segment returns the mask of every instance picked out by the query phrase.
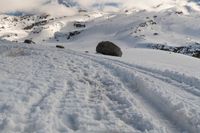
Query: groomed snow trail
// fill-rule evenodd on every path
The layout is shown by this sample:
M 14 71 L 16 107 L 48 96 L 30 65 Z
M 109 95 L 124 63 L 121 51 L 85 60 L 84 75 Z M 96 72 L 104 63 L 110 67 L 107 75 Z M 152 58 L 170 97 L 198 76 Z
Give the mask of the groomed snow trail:
M 120 61 L 87 54 L 84 54 L 72 51 L 52 48 L 42 46 L 10 45 L 0 45 L 0 74 L 2 75 L 0 78 L 0 132 L 5 133 L 12 133 L 16 132 L 25 133 L 81 133 L 85 132 L 90 133 L 180 133 L 185 132 L 192 133 L 196 133 L 200 132 L 200 100 L 199 96 L 200 88 L 200 83 L 199 79 L 194 78 L 168 71 L 162 72 L 163 71 L 149 69 L 144 67 L 125 63 Z

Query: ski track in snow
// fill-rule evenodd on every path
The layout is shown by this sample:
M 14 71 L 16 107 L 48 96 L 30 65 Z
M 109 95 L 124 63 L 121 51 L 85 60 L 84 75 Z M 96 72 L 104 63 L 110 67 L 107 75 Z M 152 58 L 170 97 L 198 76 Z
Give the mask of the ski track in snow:
M 84 132 L 115 133 L 180 133 L 184 132 L 195 133 L 200 132 L 200 101 L 199 97 L 200 91 L 200 80 L 173 72 L 169 71 L 164 72 L 134 65 L 112 59 L 95 56 L 87 54 L 83 54 L 68 50 L 62 50 L 47 48 L 48 50 L 33 47 L 24 46 L 20 48 L 7 46 L 2 47 L 3 51 L 1 56 L 0 69 L 3 78 L 0 81 L 2 88 L 0 88 L 0 114 L 5 115 L 5 118 L 0 119 L 0 132 L 5 133 L 19 132 L 28 133 L 36 132 L 37 133 L 75 132 L 80 133 Z

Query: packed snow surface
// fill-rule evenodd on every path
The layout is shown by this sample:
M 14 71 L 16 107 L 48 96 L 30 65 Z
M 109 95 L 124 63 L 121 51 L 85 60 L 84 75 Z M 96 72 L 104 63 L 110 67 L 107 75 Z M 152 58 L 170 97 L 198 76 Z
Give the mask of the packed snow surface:
M 38 45 L 12 44 L 5 42 L 1 42 L 0 51 L 0 114 L 0 131 L 3 133 L 12 133 L 16 132 L 25 133 L 55 133 L 59 132 L 72 133 L 76 132 L 81 133 L 85 132 L 92 133 L 103 133 L 107 132 L 120 133 L 180 133 L 185 132 L 192 133 L 196 133 L 200 132 L 200 77 L 199 71 L 200 62 L 199 60 L 188 56 L 159 51 L 138 49 L 133 49 L 129 51 L 121 58 L 98 55 L 88 53 L 78 52 L 66 49 L 57 49 L 53 47 Z

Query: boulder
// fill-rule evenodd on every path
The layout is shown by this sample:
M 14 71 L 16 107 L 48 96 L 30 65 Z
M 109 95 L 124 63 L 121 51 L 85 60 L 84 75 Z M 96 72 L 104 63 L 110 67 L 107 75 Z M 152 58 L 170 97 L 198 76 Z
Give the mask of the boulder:
M 152 34 L 155 36 L 160 35 L 157 33 Z
M 27 39 L 23 41 L 25 42 L 24 43 L 30 44 L 34 44 L 36 43 L 31 40 Z
M 58 48 L 64 49 L 64 46 L 60 45 L 56 45 L 57 49 Z
M 100 53 L 106 55 L 116 56 L 121 57 L 122 56 L 122 52 L 120 48 L 116 45 L 113 43 L 109 41 L 103 41 L 99 43 L 96 48 L 97 53 Z

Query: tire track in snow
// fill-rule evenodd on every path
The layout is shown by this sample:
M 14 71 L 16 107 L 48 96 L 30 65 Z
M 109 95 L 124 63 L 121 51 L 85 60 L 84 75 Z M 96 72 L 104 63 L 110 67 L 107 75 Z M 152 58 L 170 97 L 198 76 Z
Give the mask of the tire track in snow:
M 83 92 L 74 92 L 73 88 L 72 84 L 68 80 L 72 79 L 70 80 L 72 81 L 77 79 L 72 75 L 76 76 L 77 72 L 76 73 L 77 69 L 73 65 L 74 61 L 70 59 L 67 59 L 67 62 L 63 64 L 63 61 L 58 59 L 61 57 L 54 57 L 54 55 L 45 55 L 45 57 L 49 57 L 50 62 L 46 63 L 43 60 L 44 65 L 48 64 L 52 65 L 54 64 L 58 64 L 55 66 L 58 70 L 49 72 L 52 74 L 46 77 L 53 77 L 50 79 L 45 79 L 48 81 L 46 81 L 48 85 L 46 90 L 40 98 L 36 100 L 35 101 L 30 108 L 30 111 L 26 114 L 28 114 L 27 123 L 28 123 L 25 128 L 24 132 L 36 132 L 34 131 L 41 132 L 66 132 L 71 131 L 71 132 L 75 131 L 79 129 L 79 122 L 78 117 L 76 114 L 76 110 L 74 110 L 71 114 L 67 113 L 63 115 L 60 115 L 63 113 L 64 105 L 67 107 L 68 108 L 72 108 L 77 101 L 71 101 L 75 98 L 72 97 L 74 97 L 78 98 L 74 100 L 79 100 L 81 101 L 82 96 L 76 96 L 80 94 L 84 94 Z M 42 67 L 38 69 L 38 72 L 40 72 L 47 68 L 46 67 L 42 68 Z M 69 104 L 64 104 L 65 101 L 68 96 L 70 97 L 68 99 Z M 41 73 L 39 73 L 38 75 L 36 71 L 37 78 Z M 63 78 L 65 77 L 70 77 L 69 79 Z M 74 95 L 69 96 L 72 93 L 73 91 Z M 64 121 L 59 121 L 59 119 L 63 120 Z M 43 66 L 41 63 L 39 66 Z M 43 74 L 42 77 L 44 76 Z
M 56 61 L 51 59 L 50 57 L 54 55 L 49 55 L 45 53 L 43 53 L 42 56 L 44 56 L 43 60 L 36 61 L 34 69 L 36 70 L 33 77 L 37 79 L 37 78 L 44 81 L 47 84 L 45 88 L 39 88 L 43 91 L 41 91 L 37 93 L 41 96 L 36 99 L 34 99 L 34 101 L 30 107 L 29 108 L 29 112 L 27 112 L 27 121 L 24 130 L 25 133 L 28 132 L 35 132 L 44 131 L 42 130 L 46 128 L 50 131 L 51 126 L 45 124 L 45 122 L 44 123 L 41 121 L 50 121 L 49 122 L 49 124 L 52 125 L 51 120 L 49 120 L 54 118 L 52 117 L 50 117 L 52 112 L 55 112 L 56 108 L 52 106 L 56 106 L 54 105 L 59 104 L 59 96 L 62 96 L 62 93 L 65 91 L 66 87 L 66 81 L 60 79 L 58 75 L 56 75 L 56 71 L 52 68 Z
M 39 101 L 32 106 L 30 110 L 31 112 L 28 113 L 28 117 L 27 119 L 28 121 L 25 129 L 24 132 L 36 132 L 47 131 L 51 132 L 51 128 L 53 127 L 53 113 L 57 112 L 56 111 L 56 107 L 59 103 L 59 99 L 63 94 L 64 93 L 63 90 L 64 88 L 65 90 L 65 83 L 55 83 L 55 84 L 59 84 L 59 88 L 58 89 L 55 85 L 54 87 L 56 88 L 50 87 L 50 88 L 47 93 L 43 96 L 42 97 Z M 63 86 L 61 85 L 63 84 Z M 62 87 L 63 89 L 61 89 Z
M 114 112 L 115 116 L 123 121 L 128 125 L 132 126 L 133 128 L 138 130 L 142 132 L 148 131 L 151 132 L 151 131 L 161 133 L 159 132 L 163 132 L 172 133 L 170 132 L 176 133 L 178 129 L 170 123 L 169 122 L 160 112 L 155 109 L 153 105 L 149 105 L 149 102 L 140 95 L 139 95 L 131 90 L 134 88 L 127 88 L 124 84 L 120 79 L 115 79 L 115 83 L 120 85 L 119 87 L 113 88 L 109 88 L 110 92 L 111 90 L 114 91 L 108 94 L 106 100 L 108 100 L 108 105 L 107 103 L 108 109 L 109 107 L 112 112 Z M 121 94 L 115 89 L 119 89 L 124 91 L 125 96 L 124 97 L 122 93 Z M 107 88 L 109 87 L 107 85 L 103 84 L 102 83 L 103 88 Z M 132 110 L 133 107 L 139 109 Z M 149 120 L 153 118 L 153 120 L 149 121 Z M 160 125 L 160 122 L 162 126 L 157 126 Z M 142 114 L 139 113 L 143 112 L 142 113 Z
M 102 89 L 106 90 L 106 93 L 104 97 L 105 104 L 107 105 L 107 109 L 108 107 L 111 113 L 112 111 L 116 118 L 118 118 L 126 124 L 131 127 L 135 130 L 142 132 L 149 131 L 147 132 L 159 130 L 160 129 L 154 129 L 156 128 L 155 125 L 153 125 L 148 116 L 148 112 L 141 112 L 141 106 L 138 105 L 142 102 L 138 102 L 136 99 L 136 97 L 133 98 L 132 96 L 128 95 L 129 93 L 126 87 L 125 89 L 122 84 L 116 79 L 114 81 L 110 80 L 111 83 L 109 85 L 106 83 L 105 82 L 101 83 Z M 111 76 L 107 74 L 107 78 L 105 77 L 101 77 L 104 78 L 106 78 L 106 80 L 108 80 L 108 77 L 111 78 Z M 113 85 L 116 84 L 118 85 Z
M 121 61 L 104 57 L 95 56 L 95 58 L 102 60 L 100 61 L 106 60 L 104 61 L 109 61 L 112 63 L 118 64 L 119 66 L 124 67 L 129 69 L 133 69 L 140 72 L 150 76 L 152 76 L 170 84 L 172 84 L 178 87 L 179 88 L 181 88 L 190 93 L 197 96 L 198 98 L 200 95 L 200 79 L 198 79 L 194 77 L 188 77 L 187 75 L 176 73 L 178 72 L 174 72 L 167 70 L 163 71 L 165 72 L 159 70 L 148 68 L 141 66 L 133 64 L 131 64 Z M 95 60 L 95 59 L 87 54 L 83 53 L 81 55 Z M 81 54 L 77 54 L 79 55 Z
M 104 71 L 100 71 L 101 72 L 100 74 L 98 70 L 102 70 L 102 67 L 99 68 L 98 64 L 94 63 L 89 60 L 84 60 L 77 58 L 73 58 L 75 63 L 76 61 L 76 65 L 75 67 L 79 66 L 78 70 L 79 72 L 75 74 L 75 76 L 73 80 L 69 82 L 72 89 L 69 94 L 66 95 L 65 100 L 66 101 L 64 105 L 67 107 L 66 111 L 60 111 L 63 112 L 64 116 L 69 115 L 71 111 L 72 112 L 70 116 L 76 114 L 75 116 L 80 116 L 77 114 L 82 114 L 81 118 L 79 121 L 79 125 L 81 125 L 79 128 L 83 129 L 86 128 L 86 132 L 109 132 L 107 131 L 114 132 L 118 132 L 127 133 L 132 132 L 132 129 L 118 119 L 113 119 L 113 117 L 110 111 L 104 107 L 104 102 L 103 102 L 105 94 L 105 93 L 101 87 L 99 82 L 94 79 L 98 78 L 101 74 L 104 74 Z M 78 106 L 70 105 L 70 100 L 75 98 L 74 97 L 78 100 L 80 105 Z M 100 126 L 103 128 L 99 131 L 95 128 Z M 70 69 L 74 72 L 75 72 L 75 69 Z M 82 97 L 86 97 L 84 99 L 80 98 Z M 120 127 L 119 121 L 122 125 Z M 121 127 L 123 124 L 123 128 Z M 68 55 L 71 56 L 71 54 Z M 69 122 L 64 122 L 67 123 Z
M 50 132 L 48 133 L 55 132 L 62 132 L 75 131 L 79 129 L 78 118 L 74 115 L 64 115 L 62 116 L 68 120 L 64 123 L 60 121 L 59 120 L 59 119 L 63 119 L 61 116 L 58 120 L 58 118 L 61 114 L 59 113 L 63 113 L 61 111 L 65 108 L 62 105 L 67 95 L 69 95 L 70 89 L 71 87 L 69 81 L 68 81 L 64 78 L 65 76 L 73 78 L 73 75 L 71 75 L 72 67 L 71 68 L 70 64 L 74 63 L 70 60 L 67 61 L 67 64 L 63 65 L 61 64 L 64 62 L 59 62 L 58 58 L 55 58 L 52 54 L 53 62 L 52 60 L 50 64 L 58 64 L 58 68 L 56 72 L 49 72 L 54 74 L 50 75 L 53 77 L 48 83 L 48 88 L 46 92 L 42 97 L 33 104 L 31 108 L 29 114 L 28 112 L 29 116 L 27 119 L 29 122 L 24 132 L 36 132 L 34 131 L 41 132 Z M 66 107 L 70 108 L 70 105 Z M 60 73 L 62 70 L 62 74 Z
M 116 64 L 121 65 L 119 66 L 125 67 L 129 69 L 133 69 L 142 73 L 146 75 L 148 75 L 161 80 L 164 82 L 166 82 L 175 86 L 179 88 L 181 88 L 190 93 L 198 97 L 200 96 L 200 80 L 196 78 L 192 77 L 188 77 L 185 75 L 181 75 L 177 73 L 165 70 L 164 72 L 158 70 L 148 69 L 150 68 L 141 67 L 136 65 L 130 64 L 123 62 L 110 59 Z
M 128 100 L 125 96 L 127 92 L 127 89 L 122 90 L 122 92 L 114 91 L 116 90 L 112 88 L 104 89 L 106 87 L 101 85 L 102 79 L 108 79 L 106 78 L 110 76 L 110 73 L 100 65 L 99 64 L 87 59 L 83 58 L 74 58 L 73 56 L 73 59 L 81 63 L 76 64 L 82 72 L 78 74 L 74 74 L 81 78 L 82 83 L 83 82 L 87 82 L 89 86 L 88 85 L 89 90 L 89 94 L 91 94 L 89 98 L 89 104 L 83 106 L 89 106 L 89 112 L 95 116 L 93 118 L 95 121 L 91 121 L 92 123 L 88 121 L 83 119 L 84 116 L 86 116 L 87 112 L 85 114 L 85 109 L 82 108 L 82 109 L 75 107 L 75 111 L 73 106 L 70 105 L 70 102 L 66 102 L 66 107 L 67 107 L 71 108 L 67 110 L 68 114 L 70 113 L 68 112 L 73 112 L 76 114 L 80 114 L 79 110 L 82 110 L 82 118 L 81 122 L 79 119 L 79 125 L 85 125 L 84 123 L 88 124 L 90 128 L 94 126 L 90 126 L 92 125 L 96 125 L 96 121 L 97 121 L 97 123 L 101 121 L 106 121 L 108 127 L 105 128 L 105 131 L 111 131 L 116 132 L 116 130 L 109 127 L 115 126 L 120 132 L 128 133 L 133 131 L 136 132 L 142 131 L 143 132 L 147 130 L 154 130 L 151 126 L 150 122 L 151 121 L 142 116 L 140 110 L 136 108 L 132 109 L 132 105 L 128 102 Z M 77 91 L 77 87 L 81 85 L 78 83 L 71 82 L 71 85 L 73 89 L 69 92 L 73 94 L 68 94 L 65 98 L 69 100 L 73 99 L 73 97 L 79 97 L 79 98 L 76 99 L 82 99 L 77 95 L 78 93 L 76 92 L 80 92 L 80 87 Z M 119 113 L 120 110 L 126 112 L 131 115 L 131 118 L 121 116 L 120 111 Z M 113 98 L 117 100 L 119 98 L 116 96 L 120 96 L 122 100 L 117 101 L 122 104 L 115 105 L 115 101 L 113 101 Z M 86 64 L 95 68 L 91 69 L 91 67 L 86 69 L 86 72 L 84 72 L 84 68 L 80 68 L 85 65 L 87 65 Z M 105 107 L 110 109 L 105 111 L 101 104 L 102 99 L 106 105 L 107 106 Z M 91 73 L 91 71 L 96 72 L 93 77 L 88 77 Z M 122 124 L 121 126 L 116 126 L 118 122 Z M 118 108 L 119 110 L 115 112 L 114 108 Z M 126 109 L 133 110 L 129 112 L 127 112 Z M 112 81 L 113 85 L 115 85 L 115 81 L 116 80 Z M 109 115 L 104 116 L 106 111 Z M 71 68 L 71 71 L 75 72 L 75 70 Z M 122 93 L 122 95 L 119 95 L 116 93 Z M 80 101 L 80 107 L 83 100 Z M 84 91 L 80 93 L 86 93 L 84 89 Z M 112 93 L 114 93 L 118 95 L 113 95 Z M 87 72 L 88 70 L 89 74 L 88 76 Z M 128 107 L 123 109 L 122 107 Z M 130 129 L 131 126 L 134 129 Z M 128 129 L 125 132 L 124 129 Z M 110 104 L 107 104 L 109 102 L 110 100 Z M 107 102 L 104 101 L 106 99 Z M 112 120 L 116 120 L 116 122 L 114 121 Z M 123 128 L 121 127 L 123 124 Z M 95 130 L 92 132 L 96 132 Z M 113 108 L 110 107 L 111 105 Z M 83 102 L 86 103 L 88 102 Z M 132 112 L 134 113 L 129 113 Z
M 141 112 L 138 110 L 137 109 L 132 110 L 132 108 L 136 105 L 130 105 L 131 103 L 127 102 L 131 99 L 128 99 L 124 96 L 123 95 L 130 93 L 127 88 L 123 90 L 123 91 L 127 92 L 121 95 L 120 92 L 117 91 L 116 88 L 109 88 L 111 92 L 108 94 L 106 96 L 106 100 L 107 98 L 109 104 L 107 104 L 108 108 L 110 108 L 110 110 L 114 112 L 115 116 L 122 120 L 125 123 L 131 126 L 135 129 L 142 132 L 150 130 L 154 130 L 152 126 L 150 120 L 148 123 L 148 119 L 144 118 L 147 116 L 142 116 Z M 162 125 L 168 128 L 170 127 L 172 128 L 173 126 L 173 129 L 168 129 L 168 131 L 172 131 L 174 132 L 178 129 L 175 129 L 173 125 L 169 126 L 171 124 L 168 121 L 166 125 L 167 118 L 166 120 L 166 118 L 162 116 L 162 117 L 158 119 L 165 119 L 161 121 L 164 122 Z M 152 107 L 148 105 L 148 106 L 151 111 L 143 111 L 147 113 L 147 114 L 150 112 L 154 112 L 154 114 L 159 113 L 159 111 L 157 111 Z M 140 100 L 133 98 L 137 95 L 133 96 L 132 97 L 131 95 L 132 99 L 134 99 L 139 103 L 138 105 L 146 103 L 144 102 L 140 102 Z M 161 129 L 157 128 L 156 130 L 158 130 L 161 132 L 162 132 L 167 129 L 165 128 Z M 106 66 L 98 63 L 100 62 L 96 61 L 94 62 L 96 62 L 104 68 L 107 69 L 107 67 L 104 67 Z M 108 88 L 109 84 L 105 84 L 107 85 L 102 85 L 103 87 L 101 88 Z M 131 116 L 123 116 L 123 115 L 120 111 L 124 112 L 124 114 L 128 114 Z M 128 112 L 126 111 L 130 109 L 133 111 Z M 101 79 L 103 79 L 104 78 L 108 80 L 108 79 L 106 76 Z M 125 83 L 120 81 L 119 83 L 123 84 Z M 111 75 L 113 75 L 111 71 L 107 73 L 111 73 Z M 119 104 L 115 105 L 116 102 L 121 104 Z M 120 87 L 120 89 L 123 89 L 123 87 Z M 118 111 L 114 111 L 115 110 L 119 110 L 119 113 Z M 115 81 L 117 80 L 113 81 L 111 82 L 117 82 Z M 110 76 L 108 75 L 107 75 L 108 77 Z M 101 80 L 100 83 L 102 82 Z M 137 98 L 139 97 L 138 95 Z M 106 92 L 108 93 L 108 91 Z M 133 101 L 135 100 L 131 100 Z M 134 103 L 136 103 L 135 101 Z M 140 106 L 139 108 L 141 108 Z M 120 94 L 117 94 L 118 93 Z M 118 95 L 115 95 L 116 94 Z M 131 112 L 133 113 L 130 113 Z
M 166 82 L 162 74 L 153 73 L 151 70 L 149 73 L 145 70 L 132 67 L 123 63 L 119 64 L 109 59 L 103 59 L 67 51 L 60 51 L 55 55 L 46 53 L 40 50 L 41 51 L 39 61 L 37 55 L 33 60 L 35 65 L 32 68 L 32 78 L 42 81 L 40 82 L 45 82 L 46 86 L 39 86 L 36 81 L 32 82 L 33 86 L 38 87 L 38 90 L 34 90 L 36 94 L 31 95 L 30 100 L 26 106 L 27 110 L 26 117 L 24 122 L 25 128 L 24 132 L 77 132 L 81 131 L 90 132 L 97 132 L 96 127 L 100 127 L 104 129 L 98 132 L 112 131 L 116 133 L 119 128 L 125 133 L 139 132 L 180 132 L 187 128 L 192 133 L 198 132 L 198 121 L 194 121 L 181 110 L 186 105 L 193 106 L 188 99 L 183 99 L 182 94 L 177 94 L 171 95 L 172 97 L 182 101 L 183 104 L 173 104 L 167 101 L 167 97 L 171 86 L 175 91 L 173 92 L 181 92 L 178 84 L 170 84 L 170 82 Z M 192 108 L 194 112 L 188 112 L 191 113 L 198 114 L 195 109 L 198 108 L 198 104 Z M 163 95 L 159 95 L 160 93 L 159 89 L 163 89 Z M 185 91 L 183 96 L 187 96 L 190 94 Z M 20 71 L 14 72 L 16 73 L 24 70 L 19 66 Z M 162 88 L 158 88 L 162 86 L 168 86 L 164 89 Z M 24 81 L 28 82 L 31 78 L 30 77 Z M 196 98 L 198 96 L 192 95 L 190 96 Z M 54 53 L 53 49 L 50 53 Z M 17 57 L 15 62 L 17 65 Z M 164 103 L 166 106 L 162 107 Z M 23 112 L 19 115 L 22 116 Z
M 94 118 L 95 119 L 99 121 L 100 120 L 105 120 L 105 113 L 102 109 L 101 103 L 99 106 L 95 106 L 95 104 L 97 105 L 103 101 L 106 106 L 109 110 L 110 115 L 112 115 L 113 119 L 115 119 L 121 123 L 122 123 L 128 127 L 125 128 L 129 128 L 132 127 L 133 132 L 142 132 L 146 131 L 155 130 L 152 126 L 151 121 L 145 118 L 138 108 L 132 108 L 136 105 L 132 105 L 126 97 L 127 91 L 128 90 L 120 86 L 120 82 L 118 83 L 117 84 L 115 79 L 111 80 L 107 80 L 113 78 L 110 74 L 110 72 L 105 69 L 100 65 L 98 63 L 96 69 L 99 71 L 97 76 L 94 77 L 96 78 L 84 78 L 83 80 L 87 81 L 89 84 L 93 86 L 92 89 L 92 94 L 90 97 L 91 100 L 89 100 L 90 104 L 90 108 L 96 109 L 95 110 L 97 114 Z M 94 67 L 96 63 L 90 61 L 89 65 Z M 82 59 L 86 62 L 89 62 L 87 59 Z M 120 132 L 124 132 L 122 129 L 122 131 L 117 127 Z M 131 131 L 126 131 L 126 133 L 128 133 Z M 110 131 L 109 127 L 107 130 Z M 119 89 L 115 90 L 117 89 L 115 88 L 121 88 Z M 106 116 L 107 118 L 108 120 L 108 116 Z M 125 114 L 127 114 L 128 115 L 123 115 Z
M 86 72 L 80 71 L 84 68 L 79 68 L 83 63 L 88 64 L 81 60 L 75 61 L 72 61 L 77 59 L 70 60 L 68 57 L 67 62 L 68 68 L 66 65 L 60 66 L 54 66 L 60 71 L 62 71 L 63 75 L 58 75 L 53 71 L 48 71 L 46 64 L 50 64 L 49 68 L 53 64 L 60 64 L 54 61 L 47 62 L 39 60 L 39 66 L 36 62 L 35 65 L 34 70 L 39 70 L 33 72 L 35 78 L 45 78 L 41 80 L 46 80 L 47 85 L 42 92 L 39 97 L 36 98 L 31 104 L 28 112 L 26 112 L 27 117 L 26 118 L 24 130 L 23 132 L 47 132 L 45 131 L 52 132 L 74 132 L 80 129 L 89 128 L 90 130 L 95 132 L 96 130 L 95 128 L 101 124 L 109 126 L 98 132 L 111 131 L 115 131 L 109 127 L 118 123 L 111 119 L 109 120 L 102 120 L 105 122 L 102 122 L 100 117 L 104 118 L 104 114 L 100 114 L 102 109 L 100 104 L 99 107 L 99 111 L 95 103 L 99 102 L 94 99 L 98 98 L 93 94 L 97 92 L 93 90 L 97 87 L 95 82 L 92 77 L 85 78 L 88 74 L 86 73 L 92 70 L 87 67 Z M 89 100 L 91 102 L 84 101 L 86 90 L 79 90 L 82 88 L 75 88 L 80 87 L 81 83 L 79 86 L 74 86 L 78 81 L 82 79 L 89 84 L 91 97 L 94 101 Z M 57 76 L 66 77 L 64 76 L 71 77 L 71 81 L 66 82 L 64 77 L 64 79 L 57 78 Z M 90 112 L 93 115 L 97 115 L 92 117 L 96 121 L 90 121 L 91 118 L 88 118 L 86 117 L 91 115 Z M 40 71 L 45 71 L 52 74 L 47 76 Z M 44 54 L 45 58 L 52 56 L 52 60 L 54 58 L 53 55 L 46 55 Z M 126 132 L 122 127 L 122 132 L 127 133 L 128 128 Z M 52 79 L 48 79 L 45 77 L 50 77 L 51 75 Z M 82 113 L 83 117 L 78 115 Z M 60 63 L 64 63 L 60 59 Z M 109 116 L 108 119 L 113 117 Z M 84 104 L 88 102 L 90 104 Z M 68 56 L 71 57 L 70 53 Z M 73 62 L 75 65 L 73 66 Z
M 172 105 L 172 107 L 169 106 L 171 106 L 169 103 L 168 107 L 162 107 L 165 102 L 165 99 L 162 99 L 162 97 L 158 98 L 159 96 L 160 95 L 155 95 L 154 92 L 149 92 L 152 90 L 145 90 L 146 88 L 147 87 L 143 86 L 138 85 L 137 87 L 139 96 L 141 96 L 143 100 L 144 101 L 148 101 L 147 104 L 152 106 L 153 108 L 157 110 L 157 112 L 162 112 L 161 114 L 168 122 L 169 123 L 176 125 L 178 130 L 180 129 L 182 131 L 189 131 L 193 133 L 199 132 L 199 128 L 198 127 L 199 121 L 197 121 L 197 123 L 192 122 L 193 117 L 197 117 L 195 115 L 191 118 L 187 117 L 189 116 L 183 117 L 187 114 L 182 114 L 182 112 L 176 111 L 183 107 L 185 103 L 189 104 L 189 106 L 193 105 L 193 108 L 199 110 L 199 106 L 196 106 L 197 103 L 198 105 L 198 102 L 194 103 L 190 102 L 187 102 L 191 100 L 187 99 L 186 101 L 183 96 L 181 103 L 183 103 L 183 105 L 179 104 L 174 106 L 174 110 Z M 113 71 L 114 75 L 121 77 L 120 73 L 116 73 L 116 71 Z M 109 67 L 112 69 L 111 71 L 115 69 L 117 69 L 117 67 L 111 67 L 113 66 Z M 121 78 L 122 82 L 127 82 L 127 81 L 127 80 L 122 79 Z M 148 78 L 152 79 L 152 75 Z M 197 120 L 198 120 L 199 115 L 198 113 Z M 131 68 L 129 72 L 133 70 Z M 129 89 L 132 85 L 130 86 L 129 86 L 128 84 Z M 169 87 L 173 86 L 174 85 L 170 85 Z M 119 66 L 120 67 L 123 69 L 123 67 Z M 141 76 L 144 77 L 145 77 L 145 75 Z M 159 80 L 161 79 L 158 79 L 159 83 L 160 82 Z M 150 82 L 154 82 L 153 80 Z M 145 79 L 144 81 L 141 82 L 145 82 Z M 176 95 L 179 96 L 180 94 Z M 165 86 L 164 83 L 163 85 Z M 107 65 L 106 67 L 108 67 Z M 130 82 L 132 81 L 128 81 Z M 176 94 L 173 96 L 175 96 Z M 138 71 L 137 72 L 138 74 Z M 162 101 L 159 101 L 160 100 Z M 170 109 L 171 108 L 173 109 Z
M 103 57 L 101 58 L 96 56 L 96 58 L 100 59 L 102 62 L 103 60 L 105 61 L 109 60 L 112 63 L 119 65 L 121 67 L 123 67 L 128 69 L 132 69 L 136 71 L 155 78 L 172 85 L 177 87 L 180 91 L 187 91 L 184 93 L 190 93 L 191 95 L 191 99 L 194 99 L 193 97 L 200 100 L 199 98 L 200 96 L 200 80 L 194 77 L 187 77 L 186 75 L 182 75 L 177 73 L 166 70 L 163 72 L 161 71 L 148 68 L 147 68 L 140 66 L 135 65 L 126 63 L 124 62 L 112 59 L 105 58 Z M 90 58 L 92 57 L 85 54 L 82 54 L 85 56 Z
M 198 110 L 199 106 L 196 106 L 196 105 L 184 100 L 183 99 L 182 97 L 183 103 L 182 101 L 183 105 L 181 105 L 181 103 L 179 108 L 179 104 L 171 105 L 169 105 L 173 103 L 169 103 L 165 105 L 168 106 L 163 109 L 162 108 L 161 104 L 162 105 L 167 102 L 165 98 L 164 100 L 163 97 L 155 98 L 156 97 L 160 96 L 154 93 L 155 90 L 146 90 L 143 88 L 141 88 L 146 86 L 141 86 L 136 84 L 135 88 L 136 87 L 139 87 L 138 94 L 146 101 L 148 101 L 147 105 L 148 104 L 152 106 L 159 112 L 163 112 L 160 114 L 168 121 L 170 121 L 166 123 L 172 123 L 176 125 L 177 127 L 177 129 L 179 129 L 182 131 L 188 130 L 189 131 L 192 133 L 195 133 L 199 131 L 200 130 L 198 127 L 199 123 L 200 122 L 192 119 L 194 119 L 193 117 L 189 117 L 188 115 L 181 111 L 179 111 L 182 107 L 187 106 L 188 103 L 193 109 L 189 111 L 191 111 L 196 108 L 197 109 L 196 111 L 198 112 L 192 112 L 198 115 L 197 118 L 198 121 L 199 113 L 197 110 Z M 130 79 L 127 79 L 122 79 L 122 82 L 126 84 L 125 82 L 132 82 L 129 80 L 131 79 L 134 80 L 137 80 L 140 82 L 142 81 L 137 79 L 137 76 L 131 75 L 131 71 L 135 71 L 144 77 L 148 78 L 152 78 L 167 85 L 168 84 L 170 84 L 169 83 L 154 76 L 143 73 L 132 68 L 127 68 L 123 66 L 115 64 L 115 63 L 108 59 L 102 59 L 98 60 L 87 55 L 85 56 L 84 54 L 85 57 L 89 58 L 94 61 L 99 63 L 99 64 L 104 66 L 107 68 L 111 69 L 110 71 L 116 76 L 121 77 L 119 76 L 123 76 L 119 74 L 125 74 L 126 76 L 130 76 Z M 169 85 L 167 86 L 169 87 L 174 85 L 172 84 Z M 176 94 L 175 94 L 173 98 L 176 98 Z M 132 86 L 128 85 L 129 88 L 134 86 Z M 75 55 L 79 56 L 81 55 L 77 54 Z M 154 81 L 152 80 L 151 82 L 153 83 Z M 121 71 L 122 72 L 117 72 L 117 71 Z M 175 84 L 175 88 L 177 87 Z M 129 70 L 126 71 L 126 69 L 127 69 Z M 125 70 L 121 70 L 124 69 L 125 69 Z M 182 119 L 181 117 L 182 115 Z
M 18 123 L 14 126 L 16 130 L 16 132 L 23 132 L 24 128 L 26 128 L 26 125 L 28 121 L 26 120 L 26 116 L 31 112 L 34 107 L 36 102 L 38 101 L 42 101 L 43 97 L 47 97 L 47 92 L 51 90 L 47 88 L 47 86 L 42 83 L 43 79 L 41 73 L 41 76 L 38 76 L 38 70 L 45 70 L 41 68 L 43 67 L 43 65 L 32 57 L 32 55 L 38 54 L 38 52 L 34 53 L 32 53 L 32 49 L 30 48 L 25 47 L 21 48 L 20 53 L 18 53 L 18 49 L 12 49 L 12 47 L 11 46 L 11 51 L 7 51 L 7 52 L 9 56 L 8 57 L 4 57 L 6 61 L 6 63 L 11 63 L 5 68 L 11 71 L 7 74 L 10 75 L 7 81 L 11 81 L 16 83 L 10 83 L 10 87 L 14 86 L 13 91 L 10 92 L 10 97 L 12 97 L 8 100 L 9 102 L 11 98 L 13 103 L 14 104 L 11 109 L 15 110 L 12 114 L 8 114 L 9 117 L 6 119 L 10 119 L 11 122 L 16 122 Z M 5 132 L 10 132 L 13 128 L 14 127 L 9 127 L 10 123 L 8 122 L 4 122 Z M 46 61 L 42 59 L 44 59 L 45 58 L 40 58 L 42 63 L 46 63 Z M 17 114 L 19 118 L 13 119 L 12 117 Z M 13 92 L 16 94 L 12 95 L 12 93 Z M 12 56 L 10 56 L 10 53 L 12 53 Z M 51 80 L 50 78 L 49 80 L 45 82 L 47 82 Z M 45 87 L 42 89 L 40 88 Z M 15 101 L 12 100 L 15 99 Z M 26 54 L 23 53 L 25 52 Z M 30 69 L 25 69 L 28 68 Z

